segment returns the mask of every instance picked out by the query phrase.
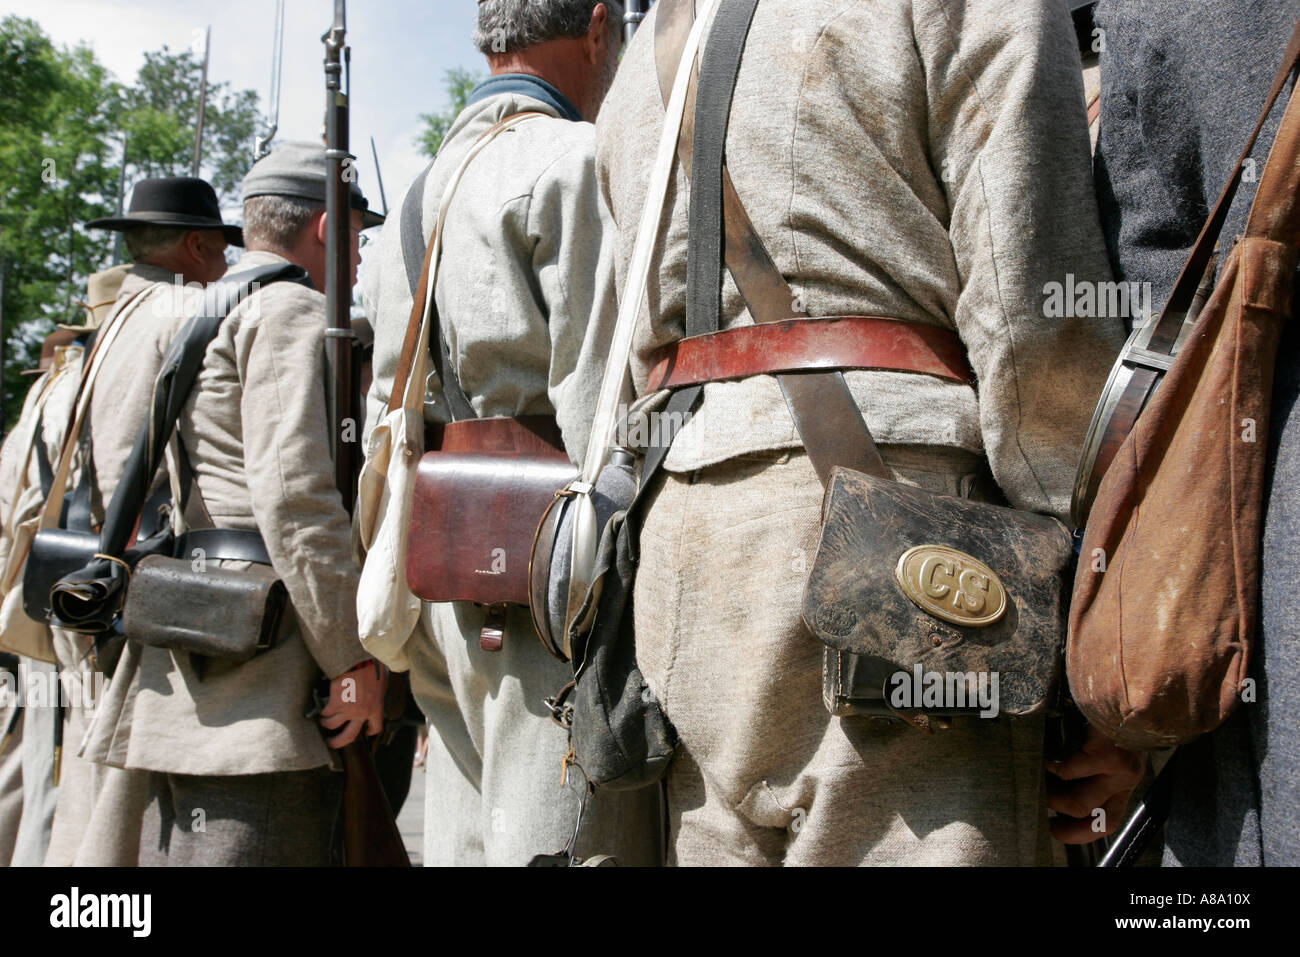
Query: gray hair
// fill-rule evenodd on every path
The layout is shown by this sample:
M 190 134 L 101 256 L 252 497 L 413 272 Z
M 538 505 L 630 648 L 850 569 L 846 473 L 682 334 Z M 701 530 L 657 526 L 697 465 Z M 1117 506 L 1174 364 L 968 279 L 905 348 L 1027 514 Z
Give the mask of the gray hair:
M 133 262 L 139 263 L 146 259 L 169 251 L 181 242 L 191 230 L 186 227 L 166 226 L 143 224 L 136 226 L 131 226 L 123 230 L 123 238 L 127 251 Z
M 556 39 L 581 37 L 587 33 L 593 11 L 600 1 L 605 4 L 609 27 L 609 42 L 616 48 L 622 31 L 623 3 L 619 0 L 479 0 L 477 28 L 472 39 L 480 52 L 486 55 L 515 53 L 540 43 Z
M 314 218 L 326 210 L 325 204 L 317 201 L 274 195 L 249 197 L 244 203 L 243 212 L 244 219 L 243 227 L 246 246 L 277 250 L 291 249 L 295 244 L 301 232 Z

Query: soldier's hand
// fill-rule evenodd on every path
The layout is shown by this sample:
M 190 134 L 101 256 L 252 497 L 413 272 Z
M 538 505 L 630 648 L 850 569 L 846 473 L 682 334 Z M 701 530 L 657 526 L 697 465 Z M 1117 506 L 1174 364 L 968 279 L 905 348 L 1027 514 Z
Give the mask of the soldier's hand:
M 387 679 L 386 671 L 376 662 L 369 662 L 363 666 L 331 680 L 329 699 L 319 718 L 319 724 L 328 730 L 344 729 L 338 734 L 326 739 L 329 746 L 336 749 L 346 747 L 364 731 L 373 736 L 382 732 L 384 703 Z
M 1121 748 L 1095 728 L 1090 726 L 1081 750 L 1063 761 L 1047 763 L 1047 806 L 1065 817 L 1054 818 L 1050 824 L 1052 836 L 1063 844 L 1087 844 L 1113 833 L 1121 826 L 1133 791 L 1144 777 L 1147 759 L 1145 754 Z

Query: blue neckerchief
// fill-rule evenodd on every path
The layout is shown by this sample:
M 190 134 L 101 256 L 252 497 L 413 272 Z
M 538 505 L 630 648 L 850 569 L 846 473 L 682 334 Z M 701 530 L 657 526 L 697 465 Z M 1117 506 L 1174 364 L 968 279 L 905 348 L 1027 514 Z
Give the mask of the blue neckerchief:
M 492 76 L 477 85 L 468 97 L 467 105 L 471 105 L 489 96 L 507 93 L 522 94 L 542 102 L 554 109 L 561 118 L 581 123 L 582 117 L 578 110 L 561 92 L 548 82 L 536 76 L 525 74 L 511 73 Z

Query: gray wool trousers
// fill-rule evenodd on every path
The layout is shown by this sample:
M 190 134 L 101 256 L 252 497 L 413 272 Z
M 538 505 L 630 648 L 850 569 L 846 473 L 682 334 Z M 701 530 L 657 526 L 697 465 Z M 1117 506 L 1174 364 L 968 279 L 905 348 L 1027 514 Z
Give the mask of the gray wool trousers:
M 501 652 L 484 652 L 478 642 L 485 611 L 469 603 L 424 604 L 419 630 L 410 643 L 412 691 L 430 726 L 426 779 L 424 858 L 425 866 L 524 866 L 535 856 L 560 853 L 574 835 L 584 788 L 581 772 L 571 769 L 562 782 L 561 763 L 568 749 L 567 733 L 553 721 L 543 702 L 572 680 L 572 667 L 549 656 L 541 646 L 526 610 L 510 609 Z M 578 856 L 613 855 L 624 866 L 652 866 L 661 862 L 660 792 L 654 787 L 633 792 L 599 792 L 586 808 L 576 849 Z
M 642 672 L 680 736 L 680 745 L 667 774 L 670 863 L 678 865 L 1030 865 L 1051 863 L 1043 763 L 1043 718 L 956 718 L 951 729 L 925 735 L 898 722 L 866 717 L 831 717 L 821 700 L 822 646 L 801 620 L 802 594 L 819 542 L 823 489 L 805 453 L 756 453 L 688 474 L 660 474 L 643 526 L 634 598 L 637 656 Z M 881 452 L 896 478 L 940 494 L 961 495 L 978 473 L 980 459 L 955 449 L 885 446 Z
M 143 819 L 139 862 L 141 866 L 325 867 L 330 865 L 331 838 L 342 795 L 342 775 L 324 767 L 307 771 L 224 777 L 204 777 L 155 773 L 149 775 L 150 800 Z

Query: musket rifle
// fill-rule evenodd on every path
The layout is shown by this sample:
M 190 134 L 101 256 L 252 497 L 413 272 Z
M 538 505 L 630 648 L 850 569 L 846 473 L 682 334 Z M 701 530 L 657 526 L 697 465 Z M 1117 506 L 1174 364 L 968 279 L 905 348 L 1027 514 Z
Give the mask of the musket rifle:
M 351 185 L 357 175 L 354 156 L 349 152 L 349 101 L 343 76 L 345 65 L 350 65 L 350 51 L 346 43 L 346 0 L 335 0 L 334 26 L 324 35 L 327 100 L 326 289 L 328 322 L 327 345 L 332 368 L 329 398 L 337 485 L 349 514 L 354 508 L 360 463 L 361 396 L 357 387 L 359 380 L 359 354 L 350 319 L 352 299 L 351 238 Z M 411 866 L 385 793 L 376 774 L 371 749 L 361 737 L 342 750 L 345 779 L 342 814 L 344 862 L 347 866 Z

